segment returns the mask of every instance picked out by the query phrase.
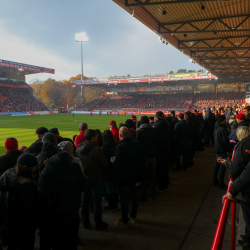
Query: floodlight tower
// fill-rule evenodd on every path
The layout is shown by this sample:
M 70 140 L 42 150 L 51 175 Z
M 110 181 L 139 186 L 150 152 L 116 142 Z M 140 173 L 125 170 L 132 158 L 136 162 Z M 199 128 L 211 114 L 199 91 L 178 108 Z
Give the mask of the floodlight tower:
M 83 80 L 83 59 L 82 44 L 84 42 L 88 42 L 88 37 L 86 33 L 84 32 L 80 32 L 82 33 L 77 33 L 75 36 L 76 43 L 77 42 L 81 42 L 81 80 Z M 82 104 L 83 106 L 83 85 L 81 85 L 81 90 Z

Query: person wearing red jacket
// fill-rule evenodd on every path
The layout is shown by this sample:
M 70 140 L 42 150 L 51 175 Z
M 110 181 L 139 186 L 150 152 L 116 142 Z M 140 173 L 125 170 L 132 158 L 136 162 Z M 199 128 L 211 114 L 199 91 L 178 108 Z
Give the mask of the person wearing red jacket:
M 115 121 L 113 119 L 110 123 L 110 130 L 112 133 L 114 137 L 115 141 L 119 143 L 119 128 L 118 130 L 117 125 Z
M 85 123 L 81 123 L 79 127 L 80 134 L 75 137 L 75 141 L 74 142 L 75 147 L 77 148 L 80 143 L 86 141 L 85 137 L 84 136 L 85 131 L 88 129 L 88 125 Z

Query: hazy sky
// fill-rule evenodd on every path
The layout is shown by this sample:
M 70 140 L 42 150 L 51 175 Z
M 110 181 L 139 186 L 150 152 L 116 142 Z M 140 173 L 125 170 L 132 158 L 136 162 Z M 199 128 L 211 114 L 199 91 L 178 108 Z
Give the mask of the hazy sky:
M 84 59 L 84 75 L 97 77 L 101 78 L 116 75 L 123 75 L 140 76 L 146 74 L 152 74 L 165 73 L 171 70 L 175 71 L 180 68 L 193 69 L 200 69 L 200 66 L 191 64 L 188 57 L 187 57 L 170 45 L 165 45 L 159 42 L 157 35 L 150 30 L 117 5 L 111 0 L 53 0 L 45 0 L 41 1 L 35 0 L 9 0 L 3 2 L 0 11 L 0 59 L 14 61 L 38 66 L 42 66 L 55 69 L 56 75 L 46 74 L 39 74 L 31 75 L 26 78 L 28 82 L 35 78 L 43 80 L 51 77 L 58 80 L 67 79 L 80 73 L 81 71 L 80 44 L 75 41 L 75 34 L 79 32 L 87 32 L 90 42 L 83 44 Z

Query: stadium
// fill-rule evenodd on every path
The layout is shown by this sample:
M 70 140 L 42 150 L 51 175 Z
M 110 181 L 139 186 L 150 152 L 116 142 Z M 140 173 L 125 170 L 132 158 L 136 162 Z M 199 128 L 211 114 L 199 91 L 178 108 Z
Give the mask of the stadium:
M 0 230 L 0 249 L 19 250 L 54 250 L 107 249 L 111 250 L 148 249 L 193 250 L 197 249 L 226 250 L 250 250 L 250 86 L 249 82 L 250 38 L 250 5 L 248 0 L 165 0 L 113 0 L 114 12 L 125 13 L 123 21 L 131 18 L 153 32 L 160 45 L 170 45 L 190 62 L 190 68 L 173 71 L 169 69 L 163 74 L 127 75 L 104 77 L 88 77 L 83 74 L 82 42 L 88 42 L 81 40 L 81 73 L 66 80 L 53 80 L 57 70 L 49 67 L 30 65 L 25 57 L 21 62 L 11 61 L 7 58 L 0 59 Z M 100 2 L 101 9 L 91 9 L 92 13 L 96 11 L 100 16 L 106 3 Z M 38 78 L 46 73 L 49 78 L 43 81 Z M 32 83 L 27 80 L 31 76 L 38 77 Z M 193 64 L 199 65 L 200 69 L 191 69 Z

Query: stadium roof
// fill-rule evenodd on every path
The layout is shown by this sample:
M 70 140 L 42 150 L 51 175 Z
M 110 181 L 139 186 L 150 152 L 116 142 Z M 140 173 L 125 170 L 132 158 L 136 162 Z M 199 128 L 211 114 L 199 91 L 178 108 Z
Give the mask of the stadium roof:
M 38 73 L 49 73 L 54 74 L 56 70 L 52 69 L 31 65 L 20 63 L 4 60 L 0 59 L 0 68 L 1 72 L 3 72 L 7 75 L 9 75 L 11 73 L 23 75 L 33 74 Z
M 163 39 L 188 56 L 194 61 L 225 82 L 240 82 L 249 81 L 250 69 L 250 0 L 112 0 L 141 22 L 157 34 Z

